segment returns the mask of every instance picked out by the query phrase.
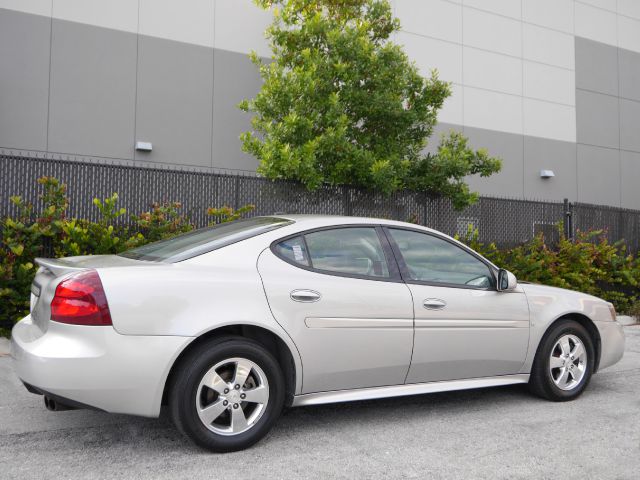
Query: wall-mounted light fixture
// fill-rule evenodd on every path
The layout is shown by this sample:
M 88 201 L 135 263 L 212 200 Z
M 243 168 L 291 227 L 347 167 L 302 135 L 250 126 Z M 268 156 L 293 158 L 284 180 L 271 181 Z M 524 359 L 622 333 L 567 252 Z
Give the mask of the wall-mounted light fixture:
M 540 178 L 545 179 L 549 179 L 555 177 L 553 170 L 548 170 L 542 169 L 544 170 L 540 170 Z
M 137 141 L 135 145 L 135 148 L 137 151 L 150 152 L 152 151 L 152 144 L 151 142 L 147 142 Z

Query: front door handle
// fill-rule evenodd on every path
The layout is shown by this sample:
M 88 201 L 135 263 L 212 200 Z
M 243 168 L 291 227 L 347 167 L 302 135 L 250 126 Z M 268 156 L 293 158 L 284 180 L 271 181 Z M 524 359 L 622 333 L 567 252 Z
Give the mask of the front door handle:
M 290 298 L 295 301 L 300 302 L 305 302 L 310 303 L 315 302 L 320 300 L 321 295 L 318 291 L 303 289 L 298 290 L 293 290 L 290 294 Z
M 438 310 L 442 309 L 446 307 L 446 302 L 443 300 L 435 298 L 428 298 L 423 301 L 423 307 L 430 310 Z

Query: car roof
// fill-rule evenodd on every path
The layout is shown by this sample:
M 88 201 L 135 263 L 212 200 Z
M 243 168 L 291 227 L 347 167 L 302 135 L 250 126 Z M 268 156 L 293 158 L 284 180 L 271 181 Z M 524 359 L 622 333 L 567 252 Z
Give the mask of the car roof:
M 312 225 L 320 226 L 359 224 L 375 224 L 415 228 L 443 235 L 443 233 L 433 229 L 417 224 L 380 218 L 333 215 L 311 214 L 274 214 L 273 217 L 276 217 L 291 220 L 302 226 L 303 225 L 308 228 Z

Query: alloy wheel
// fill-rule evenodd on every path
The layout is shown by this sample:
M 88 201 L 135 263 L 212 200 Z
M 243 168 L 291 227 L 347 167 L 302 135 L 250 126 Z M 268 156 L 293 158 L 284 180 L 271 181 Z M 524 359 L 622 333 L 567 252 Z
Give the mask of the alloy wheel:
M 549 364 L 549 368 L 552 380 L 559 389 L 566 391 L 572 390 L 579 385 L 585 374 L 587 367 L 587 353 L 583 343 L 576 335 L 571 334 L 567 334 L 560 337 L 556 342 L 551 351 L 551 355 Z
M 245 358 L 236 357 L 227 359 L 217 363 L 204 374 L 198 386 L 196 397 L 196 408 L 199 418 L 206 428 L 218 434 L 228 436 L 240 434 L 252 428 L 260 419 L 265 411 L 269 398 L 269 386 L 267 378 L 263 370 L 254 362 Z

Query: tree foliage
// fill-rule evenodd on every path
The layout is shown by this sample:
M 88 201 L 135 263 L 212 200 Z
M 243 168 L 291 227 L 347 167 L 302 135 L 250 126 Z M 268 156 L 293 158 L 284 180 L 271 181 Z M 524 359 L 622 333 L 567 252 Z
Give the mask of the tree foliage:
M 260 160 L 259 172 L 269 178 L 296 179 L 312 190 L 324 183 L 360 186 L 388 193 L 404 188 L 450 197 L 458 209 L 474 202 L 476 198 L 464 181 L 466 176 L 474 174 L 488 176 L 500 169 L 500 160 L 489 156 L 486 151 L 470 149 L 463 135 L 453 132 L 443 137 L 436 153 L 425 153 L 425 148 L 436 124 L 438 111 L 451 93 L 450 84 L 439 80 L 436 70 L 427 79 L 421 76 L 416 66 L 390 38 L 400 27 L 387 0 L 256 0 L 257 4 L 274 12 L 274 21 L 266 32 L 273 54 L 272 62 L 264 62 L 254 53 L 250 56 L 259 69 L 263 84 L 256 97 L 239 105 L 242 110 L 255 113 L 252 122 L 253 131 L 242 133 L 243 149 Z

